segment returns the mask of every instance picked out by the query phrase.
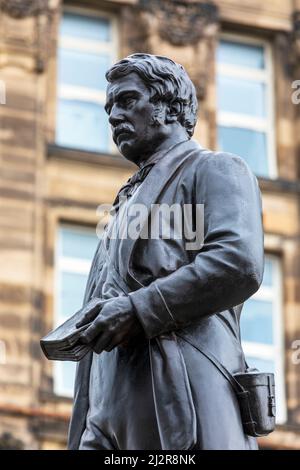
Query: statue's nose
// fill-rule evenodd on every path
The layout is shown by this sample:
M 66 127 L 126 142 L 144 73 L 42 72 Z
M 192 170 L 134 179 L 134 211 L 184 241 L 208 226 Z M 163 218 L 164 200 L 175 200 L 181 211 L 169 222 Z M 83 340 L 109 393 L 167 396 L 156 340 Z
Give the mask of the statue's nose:
M 121 112 L 121 111 L 118 107 L 114 105 L 111 110 L 109 117 L 109 122 L 111 126 L 116 127 L 116 126 L 124 121 L 124 117 Z

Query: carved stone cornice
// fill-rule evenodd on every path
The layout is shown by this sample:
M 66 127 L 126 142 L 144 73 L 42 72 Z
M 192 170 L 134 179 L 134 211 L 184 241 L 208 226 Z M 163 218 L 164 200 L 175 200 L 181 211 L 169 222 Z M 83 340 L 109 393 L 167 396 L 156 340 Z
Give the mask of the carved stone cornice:
M 45 70 L 52 42 L 52 32 L 53 18 L 57 12 L 59 7 L 59 0 L 0 0 L 0 26 L 2 33 L 0 37 L 0 68 L 10 65 L 19 67 L 31 72 L 41 73 Z M 24 18 L 28 21 L 23 23 Z
M 183 46 L 197 43 L 202 37 L 206 35 L 206 29 L 213 24 L 217 24 L 219 20 L 219 11 L 217 5 L 211 0 L 206 1 L 184 0 L 139 0 L 139 4 L 140 9 L 153 14 L 158 22 L 158 31 L 161 38 L 176 46 Z
M 124 50 L 124 54 L 136 52 L 143 52 L 173 56 L 176 61 L 178 56 L 180 61 L 187 69 L 195 85 L 197 94 L 199 100 L 204 100 L 211 74 L 211 58 L 214 53 L 215 44 L 219 25 L 219 10 L 213 1 L 196 0 L 139 0 L 135 6 L 124 8 L 122 22 L 124 29 L 124 35 L 127 39 L 127 46 Z M 186 62 L 184 51 L 180 52 L 178 48 L 189 48 Z
M 299 78 L 300 66 L 300 11 L 294 11 L 291 18 L 292 22 L 292 30 L 289 32 L 281 32 L 276 34 L 274 42 L 275 47 L 279 54 L 279 63 L 283 69 L 285 76 L 290 80 L 294 79 L 294 77 Z
M 5 13 L 14 18 L 24 18 L 30 16 L 34 16 L 46 11 L 48 8 L 48 0 L 0 0 L 0 11 Z

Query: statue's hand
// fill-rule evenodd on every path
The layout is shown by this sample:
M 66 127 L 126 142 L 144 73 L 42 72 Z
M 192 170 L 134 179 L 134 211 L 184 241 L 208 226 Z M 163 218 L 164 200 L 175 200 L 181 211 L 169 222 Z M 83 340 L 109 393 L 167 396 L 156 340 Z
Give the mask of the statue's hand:
M 80 341 L 86 344 L 92 343 L 92 349 L 98 354 L 102 352 L 103 350 L 110 351 L 118 345 L 126 342 L 135 336 L 143 332 L 142 327 L 134 311 L 134 308 L 129 298 L 125 296 L 120 296 L 102 305 L 101 314 L 98 314 L 89 327 L 85 331 L 80 334 Z
M 107 301 L 103 301 L 102 299 L 97 298 L 93 298 L 83 307 L 82 312 L 84 315 L 82 319 L 78 322 L 76 324 L 76 328 L 80 328 L 80 327 L 89 323 L 95 319 L 101 311 L 103 306 Z

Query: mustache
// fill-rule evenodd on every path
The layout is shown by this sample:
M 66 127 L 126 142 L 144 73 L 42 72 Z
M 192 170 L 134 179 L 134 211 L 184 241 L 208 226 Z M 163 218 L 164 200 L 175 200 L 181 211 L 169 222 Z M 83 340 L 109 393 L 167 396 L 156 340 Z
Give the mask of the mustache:
M 134 127 L 130 124 L 121 124 L 117 126 L 117 127 L 113 129 L 113 137 L 114 139 L 118 137 L 122 132 L 129 132 L 133 133 L 134 131 Z

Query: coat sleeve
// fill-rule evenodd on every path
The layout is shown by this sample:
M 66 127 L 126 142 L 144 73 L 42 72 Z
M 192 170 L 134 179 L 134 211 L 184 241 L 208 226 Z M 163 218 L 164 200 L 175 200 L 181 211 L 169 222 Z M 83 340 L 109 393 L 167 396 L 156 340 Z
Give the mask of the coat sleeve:
M 212 153 L 199 164 L 195 179 L 195 203 L 204 204 L 204 243 L 190 264 L 184 265 L 167 276 L 157 279 L 147 286 L 129 294 L 139 319 L 149 339 L 165 332 L 181 328 L 198 321 L 200 317 L 220 312 L 242 303 L 257 291 L 262 281 L 263 269 L 263 235 L 260 191 L 255 177 L 242 159 L 234 155 L 225 153 Z

